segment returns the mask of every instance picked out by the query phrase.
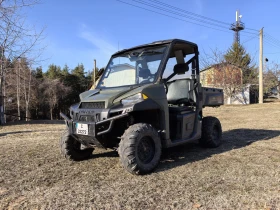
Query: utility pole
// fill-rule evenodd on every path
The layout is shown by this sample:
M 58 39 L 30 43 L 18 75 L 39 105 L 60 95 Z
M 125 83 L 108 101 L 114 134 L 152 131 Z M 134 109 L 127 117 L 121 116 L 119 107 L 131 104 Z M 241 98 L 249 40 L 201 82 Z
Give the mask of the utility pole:
M 96 80 L 95 82 L 96 78 L 96 59 L 94 59 L 94 67 L 93 76 L 94 80 L 93 83 L 95 89 L 96 86 Z
M 262 104 L 263 102 L 263 28 L 261 28 L 260 33 L 260 42 L 259 59 L 259 104 Z

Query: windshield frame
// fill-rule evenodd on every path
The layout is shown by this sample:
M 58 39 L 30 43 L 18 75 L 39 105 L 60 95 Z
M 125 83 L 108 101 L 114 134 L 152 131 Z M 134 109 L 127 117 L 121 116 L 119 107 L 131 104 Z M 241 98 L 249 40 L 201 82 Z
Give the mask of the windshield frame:
M 98 82 L 96 89 L 109 89 L 127 87 L 135 87 L 135 86 L 139 87 L 143 85 L 152 84 L 154 84 L 158 82 L 161 77 L 162 71 L 162 66 L 166 63 L 166 59 L 168 56 L 170 49 L 170 47 L 171 43 L 165 43 L 163 44 L 159 44 L 143 46 L 139 46 L 139 47 L 126 50 L 119 53 L 117 53 L 112 56 L 111 57 L 107 65 L 106 66 L 105 70 Z M 108 68 L 113 59 L 114 59 L 120 56 L 129 52 L 141 49 L 145 50 L 145 49 L 149 50 L 148 49 L 158 48 L 159 47 L 166 47 L 166 48 L 163 54 L 162 58 L 158 67 L 157 74 L 155 77 L 153 82 L 140 84 L 126 85 L 111 87 L 103 87 L 101 86 L 101 82 L 104 79 L 106 71 Z

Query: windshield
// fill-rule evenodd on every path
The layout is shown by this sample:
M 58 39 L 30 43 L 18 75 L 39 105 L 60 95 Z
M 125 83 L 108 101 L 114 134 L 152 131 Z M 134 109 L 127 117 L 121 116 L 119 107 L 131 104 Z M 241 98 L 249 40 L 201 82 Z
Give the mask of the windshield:
M 103 76 L 98 84 L 98 88 L 106 88 L 123 86 L 127 86 L 141 84 L 153 83 L 156 79 L 158 74 L 159 66 L 163 58 L 166 48 L 166 46 L 162 47 L 144 48 L 126 52 L 111 59 L 109 64 L 105 70 Z

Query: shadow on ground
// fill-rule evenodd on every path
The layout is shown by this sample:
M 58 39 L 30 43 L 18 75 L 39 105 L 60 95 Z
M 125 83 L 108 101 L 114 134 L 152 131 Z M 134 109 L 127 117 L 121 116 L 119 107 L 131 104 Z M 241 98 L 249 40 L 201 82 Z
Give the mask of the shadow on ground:
M 89 159 L 103 158 L 106 157 L 117 157 L 119 156 L 117 151 L 111 150 L 110 151 L 103 153 L 101 153 L 95 154 L 94 151 L 92 155 Z
M 16 132 L 12 132 L 0 133 L 0 137 L 3 136 L 4 136 L 12 134 L 16 134 L 25 133 L 29 133 L 33 131 L 14 131 Z
M 225 152 L 235 149 L 245 147 L 255 142 L 260 141 L 268 140 L 276 137 L 280 135 L 280 131 L 276 130 L 267 130 L 245 129 L 236 129 L 232 130 L 223 132 L 223 143 L 220 147 L 216 148 L 204 148 L 200 147 L 198 143 L 187 143 L 183 145 L 167 149 L 164 150 L 161 159 L 159 166 L 155 172 L 158 172 L 168 170 L 172 168 L 178 167 L 189 163 L 205 159 L 215 154 L 219 154 Z M 92 156 L 88 158 L 91 159 L 109 157 L 118 157 L 118 152 L 109 150 L 109 151 L 96 154 L 93 152 Z
M 279 100 L 276 96 L 274 97 L 272 97 L 264 99 L 264 103 L 271 103 L 280 102 L 280 98 Z
M 205 159 L 215 154 L 219 154 L 225 152 L 235 149 L 245 147 L 253 143 L 258 141 L 262 141 L 271 139 L 280 135 L 280 131 L 276 130 L 267 130 L 245 129 L 236 129 L 232 130 L 223 132 L 223 143 L 220 147 L 216 148 L 201 148 L 198 143 L 190 143 L 185 145 L 164 150 L 161 160 L 161 162 L 156 172 L 168 170 L 188 163 L 197 161 Z
M 7 123 L 3 126 L 19 125 L 37 124 L 65 124 L 64 120 L 37 120 L 25 121 L 21 120 L 23 121 L 9 122 Z

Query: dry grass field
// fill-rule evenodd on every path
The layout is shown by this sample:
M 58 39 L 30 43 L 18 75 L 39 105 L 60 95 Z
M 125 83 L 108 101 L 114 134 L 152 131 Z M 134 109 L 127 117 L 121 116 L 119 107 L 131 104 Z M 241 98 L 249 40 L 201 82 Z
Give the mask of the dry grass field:
M 221 121 L 223 128 L 223 145 L 215 149 L 207 149 L 201 148 L 195 143 L 171 149 L 164 152 L 160 165 L 154 173 L 144 176 L 134 176 L 125 171 L 121 166 L 116 152 L 96 149 L 89 160 L 78 162 L 73 162 L 66 160 L 61 157 L 58 145 L 58 139 L 65 126 L 61 124 L 45 124 L 39 122 L 35 124 L 12 124 L 0 128 L 0 209 L 272 209 L 280 209 L 280 102 L 259 105 L 239 106 L 225 106 L 218 108 L 208 108 L 204 109 L 204 115 L 217 116 Z

